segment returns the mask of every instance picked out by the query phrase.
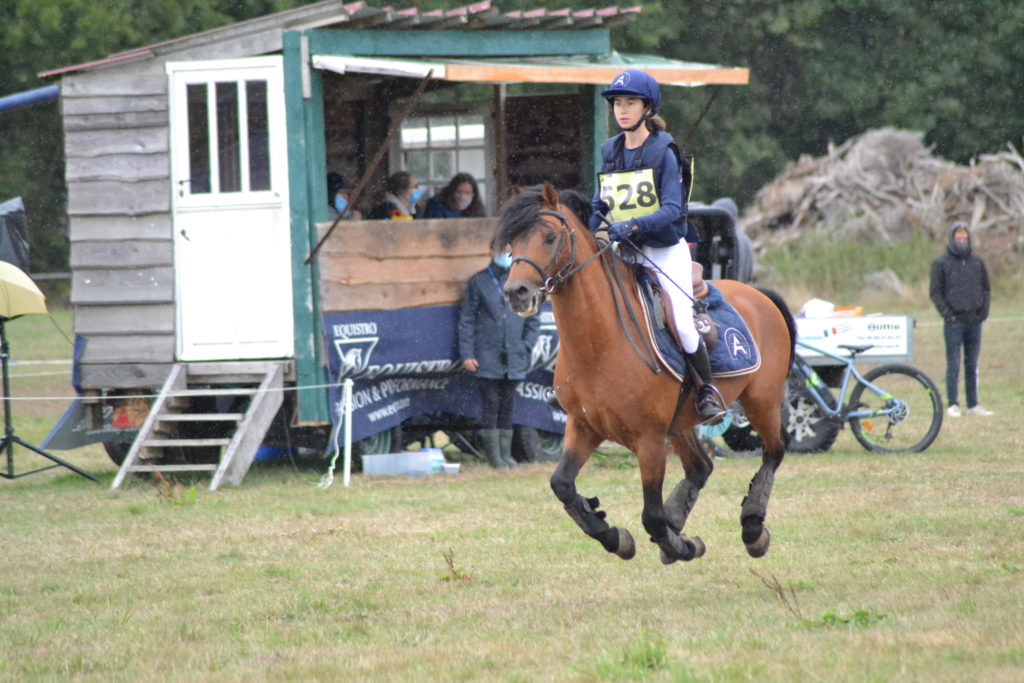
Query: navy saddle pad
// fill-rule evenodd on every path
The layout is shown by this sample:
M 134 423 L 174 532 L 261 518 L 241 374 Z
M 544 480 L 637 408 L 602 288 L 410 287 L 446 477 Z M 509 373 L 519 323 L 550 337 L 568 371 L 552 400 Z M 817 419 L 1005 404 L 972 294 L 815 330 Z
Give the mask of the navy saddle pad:
M 710 354 L 711 371 L 715 377 L 727 377 L 743 375 L 756 371 L 760 365 L 759 351 L 747 325 L 735 308 L 726 300 L 719 289 L 707 281 L 708 295 L 702 300 L 707 306 L 707 312 L 717 328 L 718 340 L 714 349 Z M 638 278 L 638 285 L 648 322 L 652 331 L 660 361 L 681 381 L 687 374 L 685 362 L 679 349 L 665 325 L 660 310 L 652 315 L 656 309 L 649 277 L 645 273 Z

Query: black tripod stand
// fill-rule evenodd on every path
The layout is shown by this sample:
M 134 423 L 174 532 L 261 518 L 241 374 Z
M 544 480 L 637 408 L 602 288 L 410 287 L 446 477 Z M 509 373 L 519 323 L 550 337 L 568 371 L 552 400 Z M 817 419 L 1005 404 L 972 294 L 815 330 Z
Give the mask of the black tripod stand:
M 9 479 L 13 479 L 30 474 L 63 466 L 82 476 L 94 481 L 99 481 L 96 477 L 52 455 L 38 447 L 24 441 L 15 435 L 11 415 L 9 374 L 8 370 L 9 346 L 5 333 L 6 318 L 0 316 L 0 366 L 2 366 L 3 404 L 4 412 L 4 435 L 0 442 L 0 453 L 6 452 L 6 472 L 0 470 L 0 476 Z M 13 448 L 15 443 L 50 460 L 55 464 L 15 475 L 13 455 Z

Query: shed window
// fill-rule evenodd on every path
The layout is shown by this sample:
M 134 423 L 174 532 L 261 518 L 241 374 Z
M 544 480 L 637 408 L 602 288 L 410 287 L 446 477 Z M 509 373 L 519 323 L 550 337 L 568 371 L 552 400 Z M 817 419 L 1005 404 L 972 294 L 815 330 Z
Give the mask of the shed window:
M 472 175 L 478 184 L 482 199 L 485 203 L 488 195 L 489 176 L 486 166 L 485 143 L 486 139 L 484 117 L 476 114 L 432 114 L 427 116 L 411 117 L 403 123 L 400 138 L 402 168 L 414 175 L 427 190 L 427 196 L 433 195 L 445 186 L 455 174 L 464 172 Z
M 186 85 L 188 121 L 189 194 L 203 194 L 259 192 L 271 190 L 271 167 L 268 110 L 268 86 L 265 80 L 229 81 L 194 83 Z

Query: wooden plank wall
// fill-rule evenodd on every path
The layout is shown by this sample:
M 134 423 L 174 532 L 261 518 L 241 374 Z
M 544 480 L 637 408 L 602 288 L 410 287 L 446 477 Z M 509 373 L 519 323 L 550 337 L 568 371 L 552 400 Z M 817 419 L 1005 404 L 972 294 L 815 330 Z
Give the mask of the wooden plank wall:
M 466 282 L 473 274 L 486 266 L 490 259 L 490 246 L 497 224 L 496 218 L 399 221 L 353 221 L 340 223 L 319 252 L 321 311 L 325 313 L 373 310 L 392 310 L 400 308 L 457 304 L 462 298 Z M 330 228 L 330 223 L 317 225 L 320 237 Z
M 147 61 L 139 64 L 68 75 L 62 80 L 62 90 L 71 250 L 72 292 L 76 334 L 89 338 L 81 363 L 83 386 L 88 389 L 159 386 L 175 357 L 175 327 L 173 251 L 171 214 L 167 80 L 162 63 Z

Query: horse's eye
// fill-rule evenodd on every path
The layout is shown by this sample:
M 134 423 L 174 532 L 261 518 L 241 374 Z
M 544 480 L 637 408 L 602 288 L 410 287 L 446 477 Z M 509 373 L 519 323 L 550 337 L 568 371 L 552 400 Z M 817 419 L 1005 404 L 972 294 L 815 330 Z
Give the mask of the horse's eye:
M 553 245 L 556 240 L 556 235 L 553 233 L 547 233 L 544 238 L 544 243 L 547 245 Z

